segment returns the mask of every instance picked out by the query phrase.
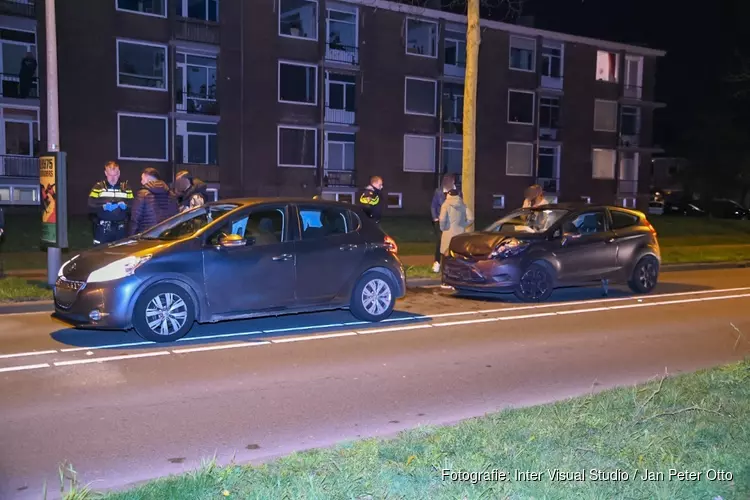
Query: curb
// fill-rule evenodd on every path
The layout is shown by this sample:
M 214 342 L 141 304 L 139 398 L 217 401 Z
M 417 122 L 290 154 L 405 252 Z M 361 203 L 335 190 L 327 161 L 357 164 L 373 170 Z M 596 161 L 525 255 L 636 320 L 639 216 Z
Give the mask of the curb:
M 54 305 L 53 301 L 44 300 L 42 301 L 31 301 L 12 303 L 0 303 L 0 316 L 6 314 L 32 313 L 53 312 L 54 310 Z

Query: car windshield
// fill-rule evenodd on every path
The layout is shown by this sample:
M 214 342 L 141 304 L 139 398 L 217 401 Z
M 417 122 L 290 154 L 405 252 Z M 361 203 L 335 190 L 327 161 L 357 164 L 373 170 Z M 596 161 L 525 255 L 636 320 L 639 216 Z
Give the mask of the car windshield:
M 192 235 L 240 206 L 236 204 L 224 203 L 225 204 L 206 205 L 192 209 L 167 220 L 153 227 L 141 234 L 140 239 L 167 240 L 177 240 Z
M 561 209 L 521 209 L 515 211 L 500 219 L 485 229 L 484 232 L 489 232 L 506 234 L 529 233 L 543 233 L 550 229 L 554 224 L 569 212 Z

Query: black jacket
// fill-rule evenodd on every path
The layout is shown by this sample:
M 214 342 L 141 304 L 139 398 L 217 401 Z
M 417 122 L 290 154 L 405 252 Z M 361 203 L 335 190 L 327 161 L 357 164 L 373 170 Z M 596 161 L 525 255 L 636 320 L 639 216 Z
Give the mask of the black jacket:
M 3 209 L 0 206 L 0 229 L 4 229 L 5 224 L 4 213 Z
M 180 211 L 196 207 L 205 204 L 208 200 L 207 184 L 198 178 L 193 178 L 189 179 L 190 184 L 188 188 L 181 192 L 176 192 L 177 199 Z
M 134 196 L 132 191 L 129 187 L 127 181 L 119 181 L 116 185 L 112 186 L 105 180 L 96 183 L 93 187 L 89 194 L 88 203 L 91 216 L 97 221 L 101 220 L 105 221 L 124 222 L 128 220 L 129 212 L 132 207 Z M 104 210 L 104 206 L 108 203 L 119 204 L 117 203 L 124 202 L 127 208 L 123 209 L 119 207 L 112 211 L 108 211 Z
M 369 186 L 357 194 L 357 204 L 361 206 L 366 214 L 376 222 L 380 222 L 385 204 L 385 200 L 381 191 Z
M 133 235 L 144 231 L 150 228 L 172 216 L 177 214 L 178 210 L 176 198 L 165 182 L 161 181 L 154 181 L 148 183 L 139 190 L 135 199 L 131 215 L 130 234 Z

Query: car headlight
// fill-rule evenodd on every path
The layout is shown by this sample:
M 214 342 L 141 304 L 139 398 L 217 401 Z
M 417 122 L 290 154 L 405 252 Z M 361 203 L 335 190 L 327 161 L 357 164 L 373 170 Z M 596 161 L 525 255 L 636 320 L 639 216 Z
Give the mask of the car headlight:
M 106 282 L 121 279 L 134 274 L 135 270 L 151 258 L 151 254 L 143 257 L 130 256 L 113 262 L 92 272 L 89 276 L 87 282 L 92 283 Z
M 490 258 L 496 259 L 497 258 L 507 258 L 515 256 L 527 249 L 529 245 L 527 242 L 523 242 L 516 239 L 510 239 L 512 240 L 505 241 L 499 244 L 490 255 Z
M 64 263 L 62 265 L 58 271 L 57 278 L 63 277 L 63 272 L 65 267 L 79 257 L 79 255 L 76 255 Z

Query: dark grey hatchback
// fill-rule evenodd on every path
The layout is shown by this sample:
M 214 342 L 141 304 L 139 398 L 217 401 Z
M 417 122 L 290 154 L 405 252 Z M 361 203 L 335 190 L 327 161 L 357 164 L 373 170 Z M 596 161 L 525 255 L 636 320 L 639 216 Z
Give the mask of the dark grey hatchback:
M 395 242 L 357 207 L 334 202 L 286 199 L 241 199 L 210 203 L 171 218 L 145 232 L 124 240 L 83 252 L 65 263 L 60 270 L 54 293 L 56 316 L 78 327 L 100 329 L 125 330 L 132 328 L 145 339 L 158 342 L 174 341 L 186 335 L 196 321 L 201 323 L 235 319 L 346 308 L 363 321 L 382 321 L 391 315 L 396 299 L 405 295 L 405 278 Z

